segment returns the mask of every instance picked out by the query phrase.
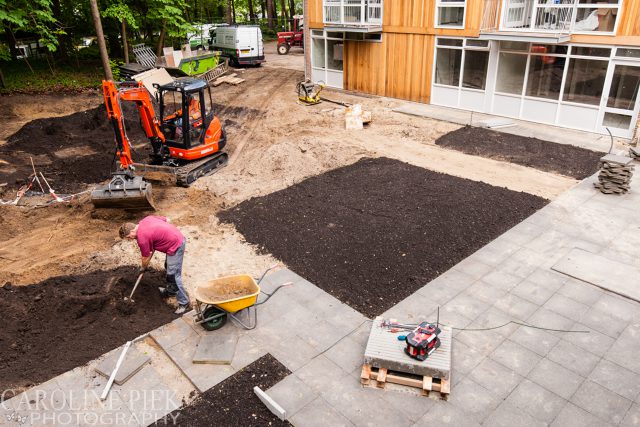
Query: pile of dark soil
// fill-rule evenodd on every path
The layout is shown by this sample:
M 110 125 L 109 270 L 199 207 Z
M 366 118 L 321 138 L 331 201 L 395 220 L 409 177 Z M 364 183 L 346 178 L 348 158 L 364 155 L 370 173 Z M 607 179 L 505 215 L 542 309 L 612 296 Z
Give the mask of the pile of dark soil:
M 6 182 L 14 189 L 24 184 L 32 173 L 31 156 L 38 172 L 42 172 L 56 192 L 63 194 L 76 192 L 85 189 L 87 185 L 101 182 L 108 179 L 117 166 L 117 158 L 114 162 L 115 145 L 113 128 L 108 122 L 105 108 L 103 104 L 100 107 L 62 117 L 32 120 L 9 138 L 6 144 L 0 146 L 0 182 Z M 133 145 L 144 143 L 147 139 L 139 123 L 137 110 L 134 105 L 124 104 L 126 131 Z M 134 159 L 138 161 L 145 161 L 151 148 L 145 144 L 133 153 Z
M 387 158 L 361 160 L 354 164 L 309 179 L 283 190 L 263 197 L 251 199 L 218 214 L 222 221 L 234 223 L 249 243 L 255 244 L 284 262 L 293 270 L 353 308 L 370 317 L 379 315 L 545 205 L 548 201 L 539 197 L 431 171 Z
M 272 356 L 267 354 L 204 393 L 188 405 L 178 409 L 157 422 L 156 426 L 174 425 L 173 420 L 175 420 L 175 425 L 200 427 L 205 426 L 233 427 L 238 426 L 290 426 L 288 422 L 283 422 L 276 417 L 267 409 L 253 392 L 253 387 L 257 386 L 265 391 L 289 375 L 290 371 Z
M 0 390 L 19 389 L 37 384 L 84 364 L 138 336 L 169 322 L 176 318 L 171 309 L 163 301 L 156 287 L 164 281 L 163 272 L 151 271 L 146 273 L 134 296 L 135 304 L 124 303 L 123 297 L 129 295 L 137 275 L 137 269 L 133 267 L 122 267 L 111 271 L 100 271 L 81 276 L 69 276 L 55 277 L 34 285 L 20 286 L 4 285 L 0 290 Z
M 444 135 L 436 140 L 437 145 L 470 154 L 518 164 L 579 179 L 583 179 L 598 171 L 598 161 L 605 153 L 597 152 L 566 144 L 560 144 L 534 138 L 519 136 L 482 128 L 467 126 Z

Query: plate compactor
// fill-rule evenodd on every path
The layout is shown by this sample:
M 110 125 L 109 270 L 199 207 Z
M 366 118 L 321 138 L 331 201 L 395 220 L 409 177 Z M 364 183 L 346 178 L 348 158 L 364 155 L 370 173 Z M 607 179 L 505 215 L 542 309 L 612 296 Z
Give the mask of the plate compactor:
M 159 111 L 159 117 L 155 112 L 150 94 L 142 83 L 103 81 L 102 85 L 107 114 L 115 132 L 116 152 L 120 162 L 118 170 L 113 173 L 112 180 L 105 186 L 96 189 L 91 193 L 92 203 L 98 208 L 153 209 L 151 184 L 135 174 L 137 169 L 147 172 L 167 173 L 173 176 L 179 186 L 188 186 L 200 177 L 211 174 L 227 163 L 228 155 L 221 151 L 226 143 L 226 134 L 219 120 L 212 111 L 213 104 L 209 87 L 205 81 L 194 78 L 182 78 L 163 85 L 154 84 Z M 138 109 L 142 127 L 151 144 L 153 150 L 149 164 L 134 163 L 131 154 L 131 145 L 126 133 L 123 111 L 121 107 L 121 101 L 134 102 Z

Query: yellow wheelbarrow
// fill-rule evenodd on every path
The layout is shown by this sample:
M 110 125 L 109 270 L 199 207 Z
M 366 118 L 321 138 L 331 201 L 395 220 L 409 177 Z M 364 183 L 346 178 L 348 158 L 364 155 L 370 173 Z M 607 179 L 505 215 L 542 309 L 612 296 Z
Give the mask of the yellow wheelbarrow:
M 206 330 L 211 331 L 219 329 L 225 325 L 228 317 L 230 317 L 247 330 L 254 329 L 257 325 L 257 312 L 256 307 L 264 303 L 282 287 L 292 285 L 290 282 L 280 285 L 270 294 L 262 291 L 260 285 L 265 276 L 279 265 L 274 265 L 265 271 L 261 277 L 257 280 L 248 275 L 239 275 L 223 277 L 209 281 L 206 285 L 197 287 L 195 291 L 195 323 L 200 325 Z M 246 310 L 247 318 L 244 322 L 240 317 L 240 313 Z M 258 303 L 258 298 L 261 293 L 267 297 Z

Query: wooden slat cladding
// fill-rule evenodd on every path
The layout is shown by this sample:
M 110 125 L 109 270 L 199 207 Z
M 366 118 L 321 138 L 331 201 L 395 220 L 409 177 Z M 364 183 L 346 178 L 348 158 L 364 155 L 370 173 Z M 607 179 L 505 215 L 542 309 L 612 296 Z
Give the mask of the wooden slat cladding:
M 344 52 L 344 80 L 346 89 L 421 102 L 429 102 L 434 37 L 429 35 L 384 33 L 382 43 L 346 41 Z
M 383 23 L 384 27 L 391 26 L 389 27 L 409 28 L 413 27 L 426 29 L 433 26 L 433 18 L 434 0 L 384 0 Z
M 640 36 L 640 0 L 622 0 L 622 10 L 619 17 L 621 20 L 618 25 L 618 29 L 617 36 Z M 640 40 L 636 40 L 636 44 L 640 44 Z

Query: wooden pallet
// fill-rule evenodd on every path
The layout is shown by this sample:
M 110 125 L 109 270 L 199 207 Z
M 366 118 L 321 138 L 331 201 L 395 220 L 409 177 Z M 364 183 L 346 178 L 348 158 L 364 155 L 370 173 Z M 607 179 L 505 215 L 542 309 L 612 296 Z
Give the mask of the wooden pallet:
M 389 370 L 385 368 L 377 368 L 367 364 L 363 364 L 361 374 L 361 384 L 371 387 L 385 389 L 388 383 L 411 388 L 425 396 L 436 397 L 444 400 L 448 399 L 450 392 L 450 381 L 438 378 L 427 376 L 421 376 Z
M 238 77 L 236 77 L 238 73 L 234 73 L 227 76 L 220 77 L 213 81 L 212 86 L 216 87 L 223 83 L 227 83 L 229 84 L 236 85 L 245 81 L 246 80 Z

